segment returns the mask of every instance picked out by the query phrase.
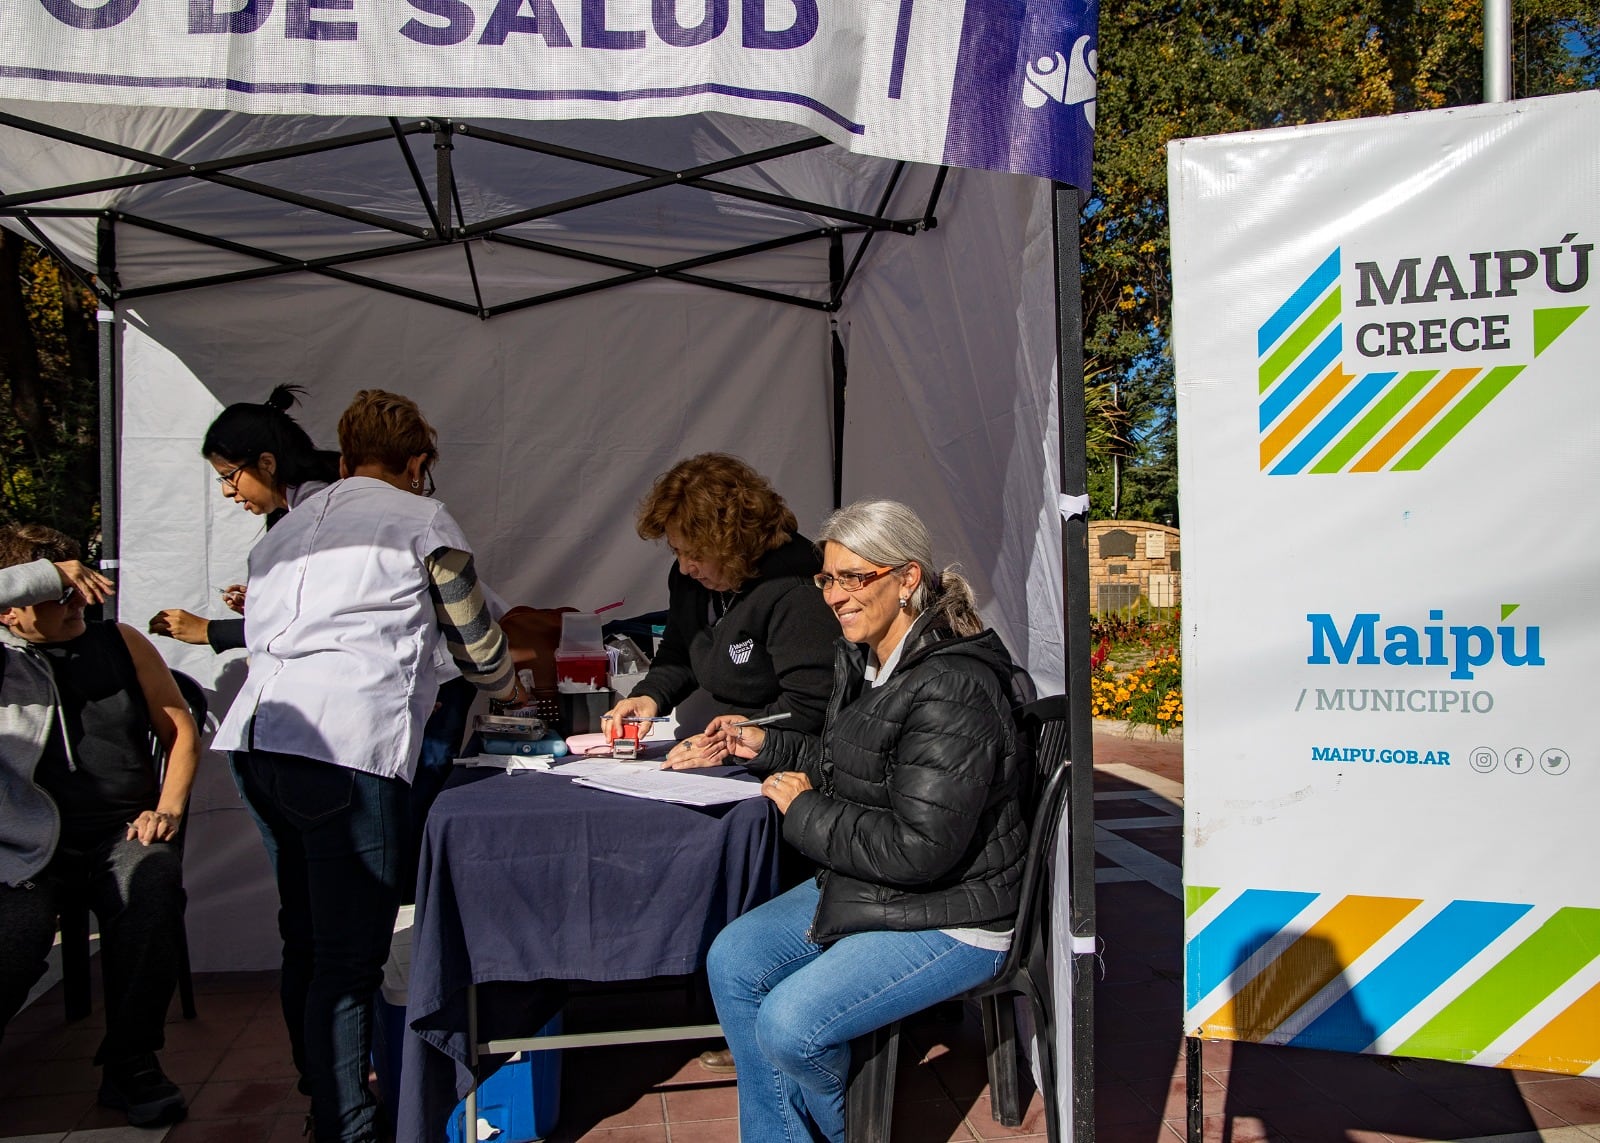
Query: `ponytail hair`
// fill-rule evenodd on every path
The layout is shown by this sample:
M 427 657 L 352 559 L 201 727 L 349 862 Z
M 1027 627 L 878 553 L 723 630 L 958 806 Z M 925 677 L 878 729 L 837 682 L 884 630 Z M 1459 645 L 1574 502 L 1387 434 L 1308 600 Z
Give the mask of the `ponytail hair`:
M 277 462 L 272 481 L 281 488 L 290 488 L 309 481 L 332 481 L 338 479 L 338 453 L 317 449 L 307 433 L 287 412 L 304 390 L 297 385 L 281 384 L 273 389 L 264 403 L 242 402 L 227 406 L 208 427 L 200 451 L 205 458 L 216 457 L 232 465 L 254 466 L 263 453 L 271 453 Z
M 857 501 L 830 514 L 822 525 L 816 541 L 819 547 L 826 542 L 835 542 L 875 565 L 899 568 L 914 563 L 923 571 L 921 581 L 908 598 L 906 607 L 914 617 L 927 610 L 936 614 L 935 622 L 959 636 L 976 635 L 986 627 L 977 612 L 974 594 L 968 581 L 951 566 L 934 572 L 931 543 L 926 527 L 913 510 L 899 502 L 887 500 Z

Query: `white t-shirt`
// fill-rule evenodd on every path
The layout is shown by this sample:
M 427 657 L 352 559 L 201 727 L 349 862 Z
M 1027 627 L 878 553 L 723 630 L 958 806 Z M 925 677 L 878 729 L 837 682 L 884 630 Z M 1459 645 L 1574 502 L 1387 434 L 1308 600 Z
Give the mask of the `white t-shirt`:
M 227 750 L 255 749 L 303 756 L 386 777 L 411 779 L 420 752 L 422 729 L 436 696 L 435 657 L 441 641 L 424 558 L 442 548 L 470 550 L 459 527 L 441 502 L 409 493 L 370 477 L 349 477 L 306 497 L 256 544 L 249 557 L 248 678 L 217 732 L 215 746 Z

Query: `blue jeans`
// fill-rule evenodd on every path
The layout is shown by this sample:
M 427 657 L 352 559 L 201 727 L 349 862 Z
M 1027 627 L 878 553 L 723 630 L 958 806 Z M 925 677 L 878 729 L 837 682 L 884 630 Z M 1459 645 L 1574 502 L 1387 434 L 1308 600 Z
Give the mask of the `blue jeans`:
M 378 1138 L 377 1103 L 366 1086 L 374 996 L 380 985 L 398 908 L 410 795 L 407 783 L 315 760 L 263 751 L 246 751 L 231 754 L 239 790 L 258 825 L 275 872 L 280 898 L 279 929 L 283 941 L 282 1006 L 302 1089 L 310 1095 L 317 1142 L 367 1143 Z
M 998 971 L 1005 954 L 965 945 L 937 931 L 899 932 L 881 931 L 852 934 L 824 948 L 806 938 L 819 899 L 815 881 L 808 881 L 736 919 L 719 934 L 708 953 L 707 969 L 715 1006 L 737 1068 L 741 1139 L 749 1143 L 807 1143 L 814 1140 L 844 1140 L 844 1093 L 851 1040 L 989 981 Z

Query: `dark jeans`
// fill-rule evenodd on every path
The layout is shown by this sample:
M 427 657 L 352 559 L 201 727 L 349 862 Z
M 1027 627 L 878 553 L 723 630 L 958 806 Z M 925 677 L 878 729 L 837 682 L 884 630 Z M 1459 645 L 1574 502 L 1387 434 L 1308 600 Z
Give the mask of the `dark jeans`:
M 463 678 L 458 677 L 441 684 L 437 697 L 438 707 L 426 721 L 418 765 L 411 782 L 407 858 L 401 875 L 402 904 L 414 903 L 421 842 L 429 809 L 451 773 L 465 733 L 468 714 L 476 696 L 476 689 Z
M 100 923 L 102 964 L 106 986 L 106 1033 L 94 1060 L 110 1064 L 163 1047 L 164 1021 L 175 986 L 181 925 L 186 899 L 182 883 L 181 854 L 171 843 L 142 844 L 126 840 L 120 825 L 106 837 L 78 849 L 63 843 L 44 870 L 21 888 L 0 885 L 0 1031 L 21 1008 L 31 987 L 43 975 L 63 902 L 71 898 L 86 899 Z
M 279 929 L 283 940 L 282 1005 L 294 1059 L 310 1097 L 318 1142 L 365 1143 L 378 1138 L 377 1104 L 366 1084 L 372 1033 L 373 998 L 381 982 L 397 911 L 406 840 L 409 791 L 405 782 L 291 755 L 254 751 L 233 753 L 232 762 L 241 793 L 258 824 L 275 871 L 280 897 Z

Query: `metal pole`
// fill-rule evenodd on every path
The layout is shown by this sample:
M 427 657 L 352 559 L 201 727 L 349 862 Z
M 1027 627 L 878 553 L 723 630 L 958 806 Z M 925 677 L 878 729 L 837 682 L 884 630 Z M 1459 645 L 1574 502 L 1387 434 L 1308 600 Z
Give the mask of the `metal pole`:
M 1511 0 L 1484 0 L 1483 15 L 1484 56 L 1483 63 L 1483 101 L 1487 103 L 1507 102 L 1512 96 L 1511 34 Z
M 119 580 L 118 427 L 117 358 L 115 300 L 117 287 L 114 221 L 108 212 L 99 219 L 97 231 L 97 274 L 100 286 L 100 306 L 97 313 L 99 436 L 101 543 L 99 566 L 114 581 Z M 117 596 L 113 595 L 102 604 L 102 617 L 115 621 L 118 616 Z
M 1062 536 L 1063 608 L 1071 773 L 1069 816 L 1072 974 L 1071 1063 L 1073 1143 L 1093 1143 L 1095 1135 L 1094 1022 L 1093 992 L 1096 952 L 1093 811 L 1093 756 L 1089 620 L 1088 523 L 1086 510 L 1064 516 Z M 1060 489 L 1067 498 L 1087 497 L 1087 449 L 1083 362 L 1078 189 L 1059 182 L 1052 187 L 1056 294 Z
M 829 257 L 830 297 L 830 357 L 832 380 L 833 422 L 833 508 L 842 508 L 843 456 L 846 409 L 847 363 L 838 326 L 837 312 L 842 300 L 844 285 L 846 281 L 841 234 L 836 229 L 830 234 Z
M 1186 1117 L 1186 1143 L 1202 1143 L 1204 1131 L 1203 1076 L 1203 1041 L 1197 1037 L 1185 1037 Z

